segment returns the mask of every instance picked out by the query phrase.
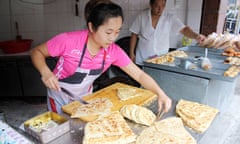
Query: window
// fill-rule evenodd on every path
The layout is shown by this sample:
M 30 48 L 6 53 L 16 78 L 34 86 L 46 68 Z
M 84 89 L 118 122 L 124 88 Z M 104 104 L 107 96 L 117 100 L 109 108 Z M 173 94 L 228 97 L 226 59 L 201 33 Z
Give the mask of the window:
M 240 17 L 240 6 L 238 0 L 229 0 L 228 3 L 228 7 L 226 15 L 224 29 L 224 33 L 228 32 L 234 34 L 238 34 L 240 33 L 239 29 L 240 31 L 240 25 L 239 21 Z

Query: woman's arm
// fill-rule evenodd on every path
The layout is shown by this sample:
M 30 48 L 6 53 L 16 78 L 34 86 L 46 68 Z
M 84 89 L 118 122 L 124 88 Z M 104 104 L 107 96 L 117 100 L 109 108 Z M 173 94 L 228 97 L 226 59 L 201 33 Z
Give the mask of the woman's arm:
M 60 90 L 60 88 L 58 84 L 58 80 L 54 74 L 52 72 L 48 66 L 45 59 L 50 56 L 48 52 L 46 43 L 44 43 L 32 49 L 30 53 L 33 64 L 39 72 L 42 78 L 42 80 L 46 87 L 48 87 L 52 89 L 59 90 Z
M 124 71 L 134 79 L 138 82 L 145 88 L 155 93 L 158 97 L 158 108 L 159 112 L 164 106 L 164 110 L 166 113 L 170 109 L 172 104 L 171 100 L 164 92 L 155 81 L 155 80 L 151 79 L 153 78 L 151 77 L 143 71 L 137 66 L 132 62 L 127 66 L 125 67 L 120 68 Z

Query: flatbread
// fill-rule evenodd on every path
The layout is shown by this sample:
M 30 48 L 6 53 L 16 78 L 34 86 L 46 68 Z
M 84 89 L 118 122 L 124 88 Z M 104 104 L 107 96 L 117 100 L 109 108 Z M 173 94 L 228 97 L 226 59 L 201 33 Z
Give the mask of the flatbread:
M 169 56 L 176 57 L 178 57 L 184 58 L 188 57 L 188 55 L 185 51 L 179 50 L 174 50 L 176 51 L 172 51 L 166 54 Z
M 144 129 L 138 137 L 137 136 L 136 144 L 196 144 L 196 141 L 189 133 L 184 127 L 183 123 L 181 119 L 177 117 L 172 117 L 156 122 L 151 126 Z
M 184 124 L 197 132 L 202 133 L 207 130 L 207 129 L 210 125 L 216 116 L 219 111 L 215 108 L 202 104 L 195 102 L 184 100 L 181 99 L 178 103 L 176 107 L 176 113 L 180 116 L 184 123 Z
M 90 122 L 87 123 L 84 129 L 84 133 L 83 144 L 127 144 L 136 141 L 136 136 L 130 128 L 122 116 L 118 111 L 116 111 L 107 115 L 103 115 L 98 118 L 97 120 Z
M 71 116 L 71 118 L 77 118 L 93 116 L 105 114 L 110 112 L 111 111 L 111 107 L 113 106 L 112 102 L 107 98 L 98 98 L 88 101 L 88 104 L 82 105 L 79 106 L 74 109 L 73 110 Z
M 224 72 L 224 76 L 229 77 L 234 77 L 238 76 L 238 75 L 240 71 L 240 66 L 233 65 L 231 66 Z
M 139 96 L 140 96 L 137 92 L 137 90 L 133 88 L 129 87 L 126 87 L 122 88 L 117 88 L 117 95 L 121 101 L 125 101 L 132 98 Z
M 142 124 L 148 126 L 152 125 L 153 123 L 156 119 L 156 115 L 150 110 L 145 107 L 136 105 L 134 104 L 131 104 L 123 106 L 120 110 L 121 113 L 124 117 L 129 119 L 137 123 Z
M 238 57 L 227 57 L 224 61 L 224 63 L 234 65 L 240 65 L 240 58 Z

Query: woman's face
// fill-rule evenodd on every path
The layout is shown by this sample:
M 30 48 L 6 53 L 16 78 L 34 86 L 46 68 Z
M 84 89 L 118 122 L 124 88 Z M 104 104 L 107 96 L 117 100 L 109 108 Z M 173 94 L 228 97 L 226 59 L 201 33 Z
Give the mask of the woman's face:
M 154 4 L 151 4 L 151 11 L 153 15 L 161 15 L 166 5 L 166 0 L 155 0 Z
M 104 21 L 103 25 L 100 25 L 96 31 L 91 30 L 91 33 L 92 37 L 96 44 L 100 46 L 101 47 L 106 48 L 116 40 L 118 36 L 122 26 L 122 17 L 118 16 L 120 17 L 116 17 L 110 18 L 105 22 Z

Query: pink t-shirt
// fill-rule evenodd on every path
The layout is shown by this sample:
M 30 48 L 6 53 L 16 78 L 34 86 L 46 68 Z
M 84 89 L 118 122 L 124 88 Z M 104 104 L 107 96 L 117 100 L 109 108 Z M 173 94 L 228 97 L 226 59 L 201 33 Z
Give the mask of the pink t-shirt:
M 88 34 L 88 30 L 81 30 L 83 31 L 78 31 L 63 33 L 56 36 L 51 39 L 47 42 L 47 46 L 49 54 L 53 57 L 59 57 L 57 64 L 53 71 L 56 76 L 60 79 L 66 78 L 68 76 L 73 74 L 79 65 L 80 59 Z M 131 61 L 130 59 L 124 51 L 117 45 L 113 43 L 107 48 L 102 48 L 98 54 L 93 58 L 92 59 L 88 51 L 89 50 L 86 50 L 82 63 L 80 67 L 82 68 L 91 70 L 92 69 L 97 69 L 101 68 L 103 60 L 104 55 L 104 51 L 106 51 L 106 57 L 105 61 L 104 70 L 105 71 L 109 68 L 111 64 L 121 67 L 124 67 L 128 65 Z

